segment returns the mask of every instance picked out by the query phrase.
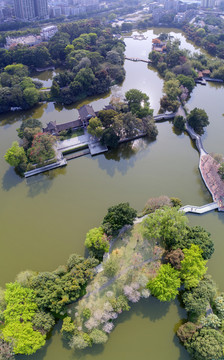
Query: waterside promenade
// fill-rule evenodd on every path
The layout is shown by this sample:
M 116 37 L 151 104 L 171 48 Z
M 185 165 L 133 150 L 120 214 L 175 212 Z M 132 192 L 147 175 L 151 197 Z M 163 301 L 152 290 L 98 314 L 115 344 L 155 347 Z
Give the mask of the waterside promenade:
M 219 165 L 217 161 L 210 155 L 207 152 L 204 148 L 202 143 L 201 136 L 196 133 L 193 128 L 192 129 L 186 121 L 186 130 L 190 136 L 195 142 L 197 148 L 200 154 L 199 164 L 199 168 L 201 176 L 206 186 L 212 197 L 214 203 L 218 206 L 213 208 L 217 208 L 220 211 L 224 211 L 224 183 L 221 179 L 218 173 Z M 208 207 L 208 211 L 213 210 L 211 207 Z M 193 212 L 199 213 L 202 210 L 198 210 Z M 189 207 L 194 208 L 194 205 Z M 205 207 L 202 209 L 205 210 Z M 205 205 L 207 206 L 211 204 Z M 185 117 L 186 119 L 186 114 Z

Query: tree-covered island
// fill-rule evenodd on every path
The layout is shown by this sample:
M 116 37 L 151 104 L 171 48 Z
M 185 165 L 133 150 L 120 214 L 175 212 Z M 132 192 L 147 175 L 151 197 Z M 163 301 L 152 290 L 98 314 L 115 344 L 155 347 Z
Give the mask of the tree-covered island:
M 71 23 L 62 24 L 58 27 L 58 31 L 50 40 L 31 47 L 19 44 L 10 50 L 0 49 L 0 61 L 1 65 L 0 78 L 0 113 L 9 111 L 13 108 L 27 109 L 32 107 L 40 101 L 56 101 L 59 103 L 70 104 L 92 95 L 96 95 L 105 93 L 109 91 L 111 86 L 124 80 L 125 72 L 123 67 L 125 46 L 123 41 L 114 37 L 110 26 L 106 26 L 97 20 L 84 20 Z M 50 66 L 58 67 L 62 68 L 59 74 L 54 77 L 51 89 L 42 89 L 42 83 L 33 81 L 29 77 L 35 68 L 44 68 Z
M 125 97 L 124 101 L 120 101 L 96 113 L 89 107 L 92 113 L 91 118 L 86 118 L 82 121 L 78 120 L 67 124 L 67 130 L 58 131 L 56 126 L 51 131 L 47 128 L 43 129 L 42 123 L 36 119 L 30 119 L 23 121 L 20 127 L 17 131 L 20 139 L 20 144 L 16 141 L 13 142 L 12 147 L 8 149 L 5 155 L 5 160 L 21 174 L 23 174 L 27 171 L 50 165 L 58 162 L 65 153 L 58 151 L 58 143 L 66 139 L 69 139 L 83 134 L 86 127 L 89 134 L 107 148 L 111 149 L 116 148 L 122 141 L 129 141 L 139 137 L 147 136 L 151 139 L 156 139 L 158 131 L 152 116 L 153 111 L 150 107 L 149 99 L 147 95 L 136 89 L 132 89 L 125 93 Z M 79 128 L 73 129 L 74 123 L 79 123 Z M 68 152 L 76 151 L 77 150 L 73 149 Z M 52 135 L 53 132 L 56 136 Z
M 109 208 L 99 228 L 91 229 L 86 236 L 85 244 L 91 257 L 84 258 L 75 254 L 71 255 L 65 265 L 60 266 L 52 272 L 25 271 L 17 275 L 15 282 L 6 284 L 6 288 L 0 290 L 0 345 L 2 359 L 13 359 L 14 354 L 33 354 L 46 343 L 46 335 L 53 327 L 57 319 L 63 319 L 61 333 L 64 340 L 73 349 L 80 349 L 106 343 L 120 313 L 130 310 L 131 304 L 153 295 L 161 301 L 172 301 L 177 295 L 187 311 L 188 319 L 179 327 L 177 334 L 181 341 L 195 360 L 221 360 L 224 346 L 223 325 L 224 301 L 223 294 L 219 292 L 211 277 L 205 274 L 207 270 L 206 263 L 214 251 L 214 245 L 210 234 L 200 226 L 189 227 L 187 218 L 180 209 L 180 199 L 164 197 L 149 199 L 142 212 L 148 214 L 141 218 L 136 218 L 137 212 L 126 203 L 122 203 Z

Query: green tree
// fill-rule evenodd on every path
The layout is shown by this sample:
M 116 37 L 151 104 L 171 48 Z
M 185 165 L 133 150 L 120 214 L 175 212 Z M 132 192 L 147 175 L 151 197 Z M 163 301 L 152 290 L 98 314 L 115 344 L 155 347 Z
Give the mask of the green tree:
M 58 98 L 60 95 L 60 88 L 57 82 L 53 80 L 51 88 L 51 94 L 54 98 Z
M 104 130 L 101 139 L 101 143 L 106 146 L 107 146 L 112 149 L 117 147 L 119 142 L 120 138 L 115 132 L 112 128 L 108 128 Z
M 89 119 L 89 124 L 87 128 L 88 133 L 93 136 L 98 138 L 102 138 L 101 137 L 103 133 L 103 130 L 101 121 L 96 117 Z
M 55 323 L 54 317 L 50 314 L 43 311 L 37 311 L 32 319 L 32 323 L 35 330 L 37 330 L 48 333 L 51 330 Z
M 205 110 L 196 108 L 194 108 L 190 113 L 187 118 L 187 120 L 190 126 L 199 134 L 203 132 L 203 127 L 205 127 L 208 125 L 209 125 L 208 115 L 206 114 Z
M 195 82 L 194 79 L 188 76 L 186 76 L 182 74 L 181 74 L 177 76 L 178 81 L 179 79 L 180 84 L 187 88 L 189 92 L 190 94 L 195 86 Z
M 216 329 L 220 327 L 221 327 L 221 321 L 217 315 L 213 314 L 209 314 L 209 315 L 202 317 L 200 321 L 202 325 L 202 326 Z
M 40 121 L 37 119 L 29 118 L 31 119 L 24 120 L 21 125 L 19 129 L 17 129 L 18 135 L 21 139 L 24 137 L 24 129 L 27 128 L 33 128 L 31 129 L 37 128 L 42 129 L 43 125 L 42 125 L 41 121 Z
M 164 88 L 163 86 L 164 91 L 166 94 L 169 100 L 175 101 L 181 93 L 181 91 L 179 87 L 180 85 L 180 83 L 178 79 L 172 79 L 170 80 L 169 80 L 164 83 Z
M 108 337 L 105 332 L 102 332 L 104 331 L 98 329 L 94 329 L 90 334 L 90 338 L 91 338 L 93 343 L 96 344 L 103 344 L 107 342 L 108 338 Z
M 130 207 L 128 203 L 120 203 L 120 204 L 113 206 L 109 208 L 107 213 L 103 220 L 103 228 L 106 233 L 110 235 L 111 233 L 115 234 L 125 225 L 133 225 L 134 220 L 137 215 L 137 211 Z
M 53 272 L 43 272 L 32 278 L 30 282 L 30 286 L 34 291 L 36 298 L 36 302 L 41 311 L 49 311 L 58 316 L 64 311 L 66 305 L 78 299 L 82 295 L 84 295 L 87 283 L 92 277 L 94 267 L 98 264 L 97 260 L 89 258 L 85 259 L 80 256 L 73 254 L 69 259 L 66 267 Z
M 158 129 L 153 118 L 151 116 L 147 116 L 142 119 L 143 128 L 149 138 L 154 139 L 152 140 L 156 139 L 156 138 L 158 134 Z
M 98 116 L 103 126 L 106 128 L 110 127 L 113 123 L 114 122 L 114 118 L 117 114 L 117 112 L 111 109 L 109 110 L 103 110 L 99 111 Z
M 28 106 L 29 107 L 33 107 L 39 100 L 39 92 L 36 88 L 30 87 L 26 88 L 25 88 L 23 92 L 23 96 L 25 101 Z
M 217 298 L 216 296 L 214 303 L 215 303 L 215 308 L 220 319 L 224 319 L 224 294 L 220 294 Z
M 179 327 L 177 331 L 177 335 L 181 342 L 185 343 L 186 341 L 191 339 L 195 332 L 197 331 L 198 327 L 197 325 L 191 322 L 187 322 L 185 323 Z
M 161 301 L 169 301 L 175 299 L 175 298 L 178 293 L 178 288 L 180 288 L 181 280 L 180 282 L 179 272 L 173 268 L 172 268 L 170 264 L 164 264 L 166 265 L 161 265 L 161 266 L 156 277 L 148 282 L 147 287 L 150 291 L 152 295 L 156 297 Z
M 217 289 L 216 290 L 216 285 L 211 278 L 211 276 L 205 275 L 205 276 L 199 283 L 197 287 L 191 289 L 191 290 L 183 292 L 182 298 L 186 311 L 190 313 L 190 315 L 194 317 L 198 317 L 203 314 L 205 314 L 206 310 L 216 295 Z
M 152 115 L 153 111 L 149 108 L 149 97 L 144 93 L 139 90 L 135 89 L 131 89 L 125 93 L 125 96 L 128 102 L 128 104 L 130 111 L 138 117 L 141 118 L 145 117 L 148 115 Z
M 212 239 L 211 238 L 211 234 L 200 226 L 196 226 L 192 227 L 187 227 L 187 232 L 185 237 L 176 242 L 175 248 L 179 248 L 183 249 L 187 248 L 188 250 L 192 244 L 198 245 L 202 251 L 202 257 L 206 260 L 210 259 L 214 251 L 214 243 Z
M 119 265 L 117 259 L 116 260 L 115 256 L 111 255 L 109 259 L 107 259 L 107 261 L 103 263 L 104 274 L 109 278 L 114 277 L 118 271 L 119 269 Z
M 85 245 L 90 252 L 90 254 L 96 257 L 97 259 L 102 260 L 104 253 L 109 251 L 109 242 L 106 236 L 102 227 L 98 227 L 100 228 L 94 228 L 89 231 L 86 236 Z
M 185 237 L 187 231 L 186 229 L 186 225 L 188 221 L 187 217 L 181 212 L 179 212 L 177 208 L 164 207 L 163 209 L 158 209 L 153 213 L 148 216 L 143 222 L 143 229 L 145 236 L 149 239 L 156 239 L 161 240 L 164 245 L 166 249 L 171 249 L 177 242 Z
M 21 147 L 20 147 L 17 141 L 16 141 L 12 143 L 12 147 L 8 149 L 4 157 L 5 159 L 11 166 L 18 167 L 20 166 L 25 167 L 27 162 L 27 158 L 24 149 Z
M 63 323 L 60 332 L 62 334 L 63 338 L 67 340 L 71 340 L 71 339 L 75 332 L 75 325 L 71 318 L 72 317 L 67 316 L 63 319 Z
M 76 81 L 81 84 L 84 90 L 87 90 L 92 83 L 93 85 L 94 79 L 95 81 L 95 76 L 92 70 L 93 69 L 87 68 L 82 68 L 77 74 L 75 78 L 75 82 Z
M 4 317 L 5 321 L 2 331 L 3 336 L 6 341 L 13 341 L 13 349 L 15 354 L 24 354 L 29 355 L 37 351 L 41 347 L 45 344 L 45 336 L 38 332 L 33 329 L 31 321 L 37 310 L 37 305 L 35 301 L 35 295 L 33 289 L 24 288 L 17 283 L 10 283 L 6 285 L 5 297 L 6 305 L 6 309 L 4 313 Z
M 202 259 L 202 251 L 199 247 L 199 246 L 192 244 L 190 248 L 188 249 L 183 249 L 184 257 L 184 258 L 181 262 L 181 277 L 184 283 L 185 288 L 188 289 L 193 288 L 191 287 L 196 287 L 203 276 L 206 272 L 207 270 L 206 265 L 207 261 Z
M 185 129 L 185 125 L 186 121 L 183 116 L 178 115 L 177 117 L 176 115 L 173 121 L 174 126 L 178 129 L 182 131 L 183 130 Z
M 192 355 L 195 360 L 218 360 L 222 358 L 223 357 L 224 337 L 220 332 L 214 329 L 210 329 L 202 328 L 202 329 L 196 332 L 193 336 L 191 340 L 186 342 L 185 345 L 190 354 Z

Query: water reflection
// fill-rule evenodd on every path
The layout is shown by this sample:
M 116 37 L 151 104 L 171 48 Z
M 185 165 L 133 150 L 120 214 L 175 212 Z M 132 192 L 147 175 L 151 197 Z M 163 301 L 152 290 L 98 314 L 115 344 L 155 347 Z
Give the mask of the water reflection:
M 3 190 L 8 191 L 15 187 L 22 182 L 23 182 L 24 178 L 18 175 L 13 167 L 9 167 L 9 168 L 5 173 L 2 179 L 2 186 Z
M 59 175 L 66 175 L 67 170 L 66 167 L 62 167 L 64 168 L 57 169 L 33 176 L 26 179 L 26 183 L 28 187 L 28 197 L 35 197 L 39 195 L 40 193 L 44 193 L 46 194 L 52 186 L 53 184 L 53 180 Z
M 47 109 L 48 107 L 48 103 L 42 103 L 33 107 L 32 109 L 28 110 L 19 110 L 7 113 L 7 115 L 5 114 L 0 114 L 0 126 L 5 126 L 10 125 L 19 121 L 22 121 L 30 118 L 34 118 L 38 119 L 42 117 L 44 113 Z
M 156 141 L 145 138 L 144 139 L 140 139 L 130 142 L 119 145 L 117 149 L 109 151 L 102 156 L 97 156 L 98 163 L 100 168 L 106 171 L 109 176 L 113 177 L 117 171 L 124 175 L 127 173 L 128 169 L 134 167 L 136 161 L 143 157 L 148 153 L 143 151 L 152 143 Z M 109 163 L 104 160 L 109 160 Z

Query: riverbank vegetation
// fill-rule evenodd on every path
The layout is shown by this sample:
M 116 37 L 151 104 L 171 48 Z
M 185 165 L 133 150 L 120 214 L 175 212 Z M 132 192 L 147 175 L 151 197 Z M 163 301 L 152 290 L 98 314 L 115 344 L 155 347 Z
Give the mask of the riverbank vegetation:
M 63 319 L 61 331 L 64 340 L 73 349 L 81 350 L 96 344 L 104 344 L 108 339 L 108 335 L 114 327 L 116 319 L 122 312 L 130 310 L 131 303 L 136 303 L 142 298 L 147 298 L 151 295 L 155 296 L 161 301 L 172 301 L 178 294 L 188 313 L 188 321 L 179 327 L 177 334 L 193 358 L 198 360 L 219 359 L 224 345 L 224 337 L 222 333 L 223 306 L 224 301 L 211 278 L 205 274 L 207 270 L 206 263 L 214 251 L 214 246 L 209 233 L 200 227 L 189 227 L 187 217 L 179 210 L 180 199 L 163 197 L 159 199 L 149 200 L 146 204 L 157 204 L 143 220 L 138 220 L 133 224 L 137 213 L 127 202 L 110 207 L 99 228 L 94 228 L 87 233 L 85 244 L 93 257 L 83 258 L 75 254 L 70 256 L 66 265 L 60 266 L 53 272 L 44 272 L 24 271 L 17 276 L 15 282 L 6 285 L 6 290 L 0 290 L 0 346 L 10 359 L 15 354 L 32 354 L 45 344 L 46 336 L 58 318 Z M 105 255 L 102 263 L 98 265 Z
M 18 135 L 21 140 L 20 144 L 16 141 L 13 142 L 12 147 L 8 149 L 4 157 L 7 162 L 12 166 L 21 174 L 28 170 L 31 170 L 57 161 L 56 158 L 56 154 L 54 146 L 57 139 L 52 135 L 42 132 L 42 124 L 39 120 L 35 119 L 28 119 L 23 122 L 18 130 Z
M 28 67 L 21 64 L 13 64 L 5 67 L 0 74 L 0 113 L 3 113 L 9 111 L 13 108 L 19 108 L 25 110 L 30 109 L 40 101 L 45 99 L 45 94 L 40 92 L 41 83 L 38 81 L 34 81 L 28 76 L 29 74 Z

